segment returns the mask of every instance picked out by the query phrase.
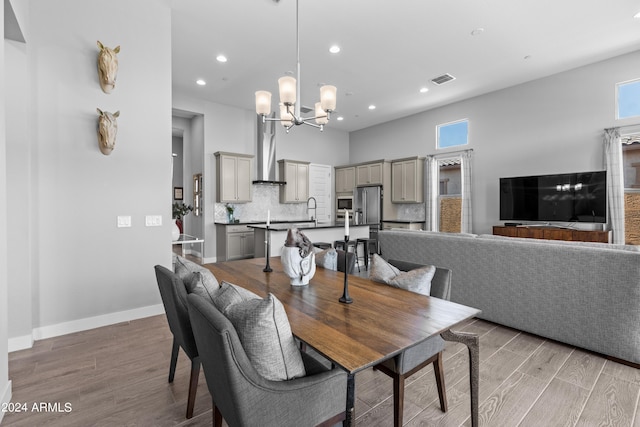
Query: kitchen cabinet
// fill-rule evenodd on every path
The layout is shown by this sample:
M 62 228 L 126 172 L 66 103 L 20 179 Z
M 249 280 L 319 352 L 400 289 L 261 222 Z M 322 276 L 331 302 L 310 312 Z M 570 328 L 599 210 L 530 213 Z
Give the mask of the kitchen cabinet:
M 251 176 L 253 168 L 253 156 L 251 155 L 221 152 L 214 153 L 216 157 L 217 178 L 216 187 L 216 201 L 220 203 L 245 203 L 252 201 L 252 183 Z
M 416 157 L 412 158 L 391 161 L 391 175 L 392 189 L 391 193 L 392 203 L 422 203 L 424 199 L 423 195 L 424 189 L 423 180 L 424 182 L 424 158 Z
M 383 185 L 384 167 L 384 161 L 372 163 L 363 164 L 356 166 L 356 186 L 377 185 Z
M 309 190 L 309 162 L 304 162 L 289 160 L 279 160 L 279 178 L 287 183 L 280 187 L 280 203 L 306 203 L 308 198 Z
M 352 193 L 355 186 L 355 167 L 351 166 L 347 167 L 335 168 L 335 193 Z
M 216 224 L 217 234 L 217 250 L 216 257 L 217 261 L 227 261 L 248 258 L 253 258 L 255 245 L 254 236 L 254 230 L 244 225 L 232 225 Z

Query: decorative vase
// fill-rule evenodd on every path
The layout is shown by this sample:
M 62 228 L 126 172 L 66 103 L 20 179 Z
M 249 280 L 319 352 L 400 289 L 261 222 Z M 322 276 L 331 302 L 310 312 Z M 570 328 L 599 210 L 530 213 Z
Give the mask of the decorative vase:
M 234 213 L 231 211 L 226 212 L 228 213 L 228 222 L 230 223 L 234 223 Z
M 173 241 L 177 241 L 179 238 L 180 234 L 181 234 L 175 219 L 173 219 L 172 226 L 172 239 Z
M 283 266 L 284 273 L 291 278 L 291 286 L 303 286 L 308 285 L 310 279 L 314 276 L 316 268 L 315 259 L 315 254 L 312 252 L 303 258 L 300 254 L 300 247 L 287 247 L 285 246 L 282 251 L 281 256 L 281 262 Z

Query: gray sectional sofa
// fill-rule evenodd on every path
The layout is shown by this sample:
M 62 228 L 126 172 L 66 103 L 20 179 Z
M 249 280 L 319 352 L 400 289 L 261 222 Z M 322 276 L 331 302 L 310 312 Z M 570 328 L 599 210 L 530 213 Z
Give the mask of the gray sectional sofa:
M 449 268 L 452 272 L 451 301 L 481 309 L 481 318 L 507 326 L 590 350 L 635 364 L 640 364 L 640 247 L 597 243 L 570 242 L 502 237 L 501 236 L 389 230 L 379 232 L 381 255 L 385 258 Z

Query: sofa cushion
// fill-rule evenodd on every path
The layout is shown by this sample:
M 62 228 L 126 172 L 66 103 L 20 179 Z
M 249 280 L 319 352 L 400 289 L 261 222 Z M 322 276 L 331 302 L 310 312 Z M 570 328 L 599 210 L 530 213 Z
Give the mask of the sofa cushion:
M 305 370 L 301 355 L 293 337 L 287 315 L 282 304 L 271 292 L 266 298 L 252 298 L 232 305 L 227 308 L 226 315 L 236 329 L 241 342 L 246 353 L 258 373 L 267 379 L 276 381 L 287 380 L 305 376 Z
M 258 295 L 237 285 L 224 281 L 223 281 L 218 292 L 217 291 L 213 299 L 213 303 L 219 311 L 226 315 L 227 309 L 232 305 L 251 299 L 261 299 Z
M 337 251 L 333 248 L 322 250 L 316 250 L 319 248 L 315 248 L 315 258 L 316 265 L 330 270 L 337 270 Z
M 213 273 L 209 270 L 199 265 L 180 256 L 176 256 L 175 261 L 174 271 L 177 276 L 182 279 L 187 289 L 187 293 L 195 293 L 211 301 L 212 301 L 212 297 L 218 290 L 220 286 Z
M 373 254 L 371 264 L 370 279 L 381 282 L 389 285 L 416 293 L 429 296 L 431 288 L 431 281 L 436 271 L 436 267 L 431 265 L 418 268 L 405 272 L 403 272 L 394 266 L 390 264 L 377 254 Z

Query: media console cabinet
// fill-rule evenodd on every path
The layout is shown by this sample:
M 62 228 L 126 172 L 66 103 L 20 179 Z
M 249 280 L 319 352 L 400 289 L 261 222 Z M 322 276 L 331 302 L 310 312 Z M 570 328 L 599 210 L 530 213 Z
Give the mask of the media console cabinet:
M 502 236 L 511 237 L 556 240 L 589 242 L 611 243 L 611 231 L 579 230 L 556 227 L 524 226 L 493 226 L 493 234 Z

